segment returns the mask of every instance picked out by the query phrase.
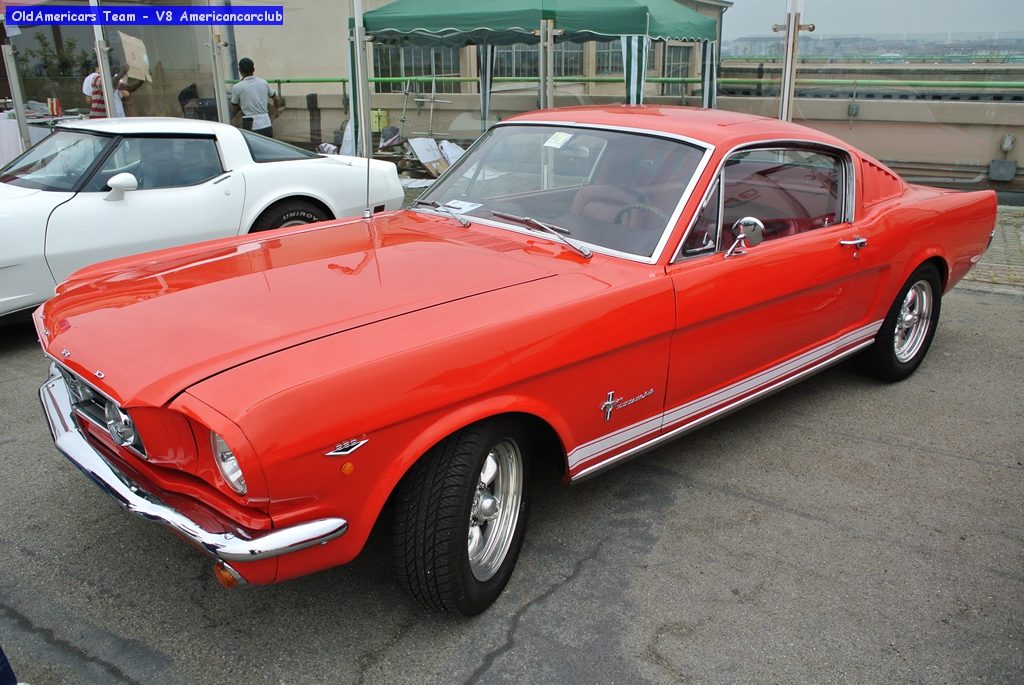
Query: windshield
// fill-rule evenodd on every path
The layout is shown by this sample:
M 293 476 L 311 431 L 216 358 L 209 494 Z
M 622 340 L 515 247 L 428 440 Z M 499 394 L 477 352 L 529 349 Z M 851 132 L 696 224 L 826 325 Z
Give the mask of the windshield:
M 88 170 L 113 139 L 109 137 L 74 131 L 58 130 L 34 146 L 0 170 L 0 182 L 23 187 L 52 191 L 69 191 L 74 189 Z
M 652 256 L 703 155 L 703 149 L 680 141 L 633 133 L 550 125 L 511 125 L 494 127 L 422 197 L 465 215 L 520 225 L 502 214 L 525 217 L 552 225 L 571 240 L 599 248 L 644 257 Z

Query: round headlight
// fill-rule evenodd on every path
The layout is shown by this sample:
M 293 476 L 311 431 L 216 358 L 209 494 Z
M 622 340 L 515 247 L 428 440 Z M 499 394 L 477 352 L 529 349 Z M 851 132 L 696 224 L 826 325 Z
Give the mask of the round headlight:
M 118 446 L 131 446 L 136 440 L 136 432 L 131 418 L 123 411 L 112 402 L 107 402 L 104 411 L 106 425 L 109 433 Z
M 218 433 L 211 433 L 211 440 L 214 459 L 222 476 L 231 488 L 240 495 L 244 495 L 246 491 L 246 483 L 239 463 L 224 439 Z

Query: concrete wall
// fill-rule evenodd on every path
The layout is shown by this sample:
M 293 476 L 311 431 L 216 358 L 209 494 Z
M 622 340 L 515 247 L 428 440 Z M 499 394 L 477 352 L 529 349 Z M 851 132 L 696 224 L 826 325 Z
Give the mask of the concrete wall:
M 892 165 L 907 178 L 915 181 L 952 184 L 961 187 L 988 187 L 1024 193 L 1024 107 L 1019 103 L 898 101 L 858 101 L 858 113 L 850 118 L 847 100 L 797 98 L 794 112 L 796 122 L 831 134 Z M 435 103 L 432 124 L 429 105 L 408 99 L 406 107 L 405 137 L 411 137 L 429 130 L 436 136 L 467 144 L 480 134 L 478 100 L 475 94 L 444 94 L 451 103 Z M 309 117 L 298 98 L 289 98 L 290 107 L 274 127 L 285 137 L 304 142 L 309 139 Z M 1007 157 L 1019 163 L 1017 178 L 1011 183 L 990 183 L 986 177 L 990 160 L 1004 158 L 999 145 L 1007 133 L 1013 133 L 1018 141 Z M 340 94 L 319 97 L 322 140 L 330 143 L 347 117 Z M 537 107 L 535 91 L 496 94 L 492 105 L 499 120 Z M 720 97 L 719 108 L 773 117 L 777 115 L 778 98 L 752 98 Z M 390 124 L 400 127 L 404 96 L 397 94 L 374 95 L 373 108 L 387 110 Z M 620 97 L 595 97 L 579 93 L 556 96 L 557 106 L 622 102 Z M 650 97 L 647 104 L 699 106 L 696 98 Z

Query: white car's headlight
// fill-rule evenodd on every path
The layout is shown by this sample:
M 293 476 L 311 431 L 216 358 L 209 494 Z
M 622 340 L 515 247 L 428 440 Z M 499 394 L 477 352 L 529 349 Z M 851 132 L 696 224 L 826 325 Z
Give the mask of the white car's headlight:
M 226 442 L 219 434 L 212 432 L 211 439 L 214 459 L 221 474 L 230 487 L 240 495 L 246 494 L 246 485 L 244 475 L 237 459 Z

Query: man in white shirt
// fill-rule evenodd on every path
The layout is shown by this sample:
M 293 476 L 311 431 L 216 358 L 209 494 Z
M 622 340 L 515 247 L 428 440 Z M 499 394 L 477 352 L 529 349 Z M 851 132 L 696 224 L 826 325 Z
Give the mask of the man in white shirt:
M 84 77 L 82 85 L 82 92 L 86 99 L 86 106 L 87 108 L 91 106 L 91 102 L 93 87 L 93 81 L 99 74 L 98 66 L 93 62 L 88 65 L 91 69 L 90 73 Z
M 248 57 L 241 59 L 238 64 L 239 71 L 243 78 L 232 87 L 231 97 L 232 111 L 242 110 L 242 128 L 269 137 L 273 137 L 272 125 L 267 105 L 269 100 L 273 101 L 275 108 L 279 106 L 278 96 L 270 87 L 266 81 L 254 76 L 254 62 Z

